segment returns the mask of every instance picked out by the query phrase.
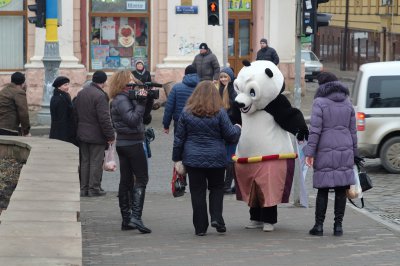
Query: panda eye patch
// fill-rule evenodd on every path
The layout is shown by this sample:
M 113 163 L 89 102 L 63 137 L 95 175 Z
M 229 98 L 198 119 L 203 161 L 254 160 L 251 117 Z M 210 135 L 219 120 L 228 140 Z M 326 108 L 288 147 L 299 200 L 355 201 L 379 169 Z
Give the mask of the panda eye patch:
M 255 97 L 256 93 L 254 89 L 250 89 L 250 95 L 251 97 Z

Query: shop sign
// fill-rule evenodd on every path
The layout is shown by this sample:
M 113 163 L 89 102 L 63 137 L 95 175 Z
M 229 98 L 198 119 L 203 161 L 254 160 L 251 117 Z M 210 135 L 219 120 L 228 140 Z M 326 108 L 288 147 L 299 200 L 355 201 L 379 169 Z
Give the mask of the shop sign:
M 251 6 L 252 0 L 229 0 L 228 3 L 228 11 L 243 12 L 247 12 L 251 11 Z
M 146 1 L 126 1 L 126 6 L 127 10 L 136 10 L 145 11 L 146 9 Z
M 5 6 L 9 4 L 12 0 L 0 0 L 0 8 Z
M 176 14 L 198 14 L 198 6 L 176 6 Z

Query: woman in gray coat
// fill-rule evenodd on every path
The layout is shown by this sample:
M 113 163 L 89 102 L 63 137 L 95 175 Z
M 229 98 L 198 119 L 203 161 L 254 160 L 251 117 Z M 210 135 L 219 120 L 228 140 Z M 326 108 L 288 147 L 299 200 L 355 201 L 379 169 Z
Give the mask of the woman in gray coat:
M 318 79 L 320 86 L 317 91 L 314 100 L 312 108 L 310 132 L 307 146 L 303 149 L 306 157 L 306 165 L 314 167 L 313 183 L 313 187 L 318 189 L 316 201 L 315 220 L 315 226 L 308 232 L 312 235 L 323 236 L 323 224 L 327 207 L 329 189 L 335 189 L 334 216 L 335 214 L 333 234 L 340 237 L 343 233 L 342 224 L 346 203 L 346 190 L 351 185 L 355 184 L 353 169 L 355 157 L 357 154 L 357 145 L 355 112 L 349 97 L 349 91 L 332 73 L 326 72 L 319 75 Z

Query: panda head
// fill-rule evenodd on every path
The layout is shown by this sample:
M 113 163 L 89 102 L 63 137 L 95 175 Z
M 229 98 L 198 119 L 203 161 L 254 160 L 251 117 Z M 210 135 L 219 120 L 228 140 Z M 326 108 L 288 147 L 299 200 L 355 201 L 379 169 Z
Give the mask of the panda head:
M 284 88 L 284 78 L 278 67 L 272 62 L 263 60 L 259 60 L 251 63 L 247 61 L 243 62 L 244 66 L 240 71 L 234 83 L 234 88 L 238 94 L 235 99 L 242 113 L 249 114 L 253 113 L 258 110 L 262 110 L 281 93 Z

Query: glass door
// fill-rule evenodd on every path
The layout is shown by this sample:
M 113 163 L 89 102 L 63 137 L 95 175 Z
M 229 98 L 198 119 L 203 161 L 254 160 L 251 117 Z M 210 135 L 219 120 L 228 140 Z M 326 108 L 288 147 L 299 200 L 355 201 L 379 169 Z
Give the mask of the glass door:
M 251 41 L 251 18 L 232 17 L 230 16 L 228 23 L 228 61 L 231 67 L 234 69 L 235 75 L 239 72 L 243 65 L 242 62 L 244 59 L 251 61 L 252 56 Z

